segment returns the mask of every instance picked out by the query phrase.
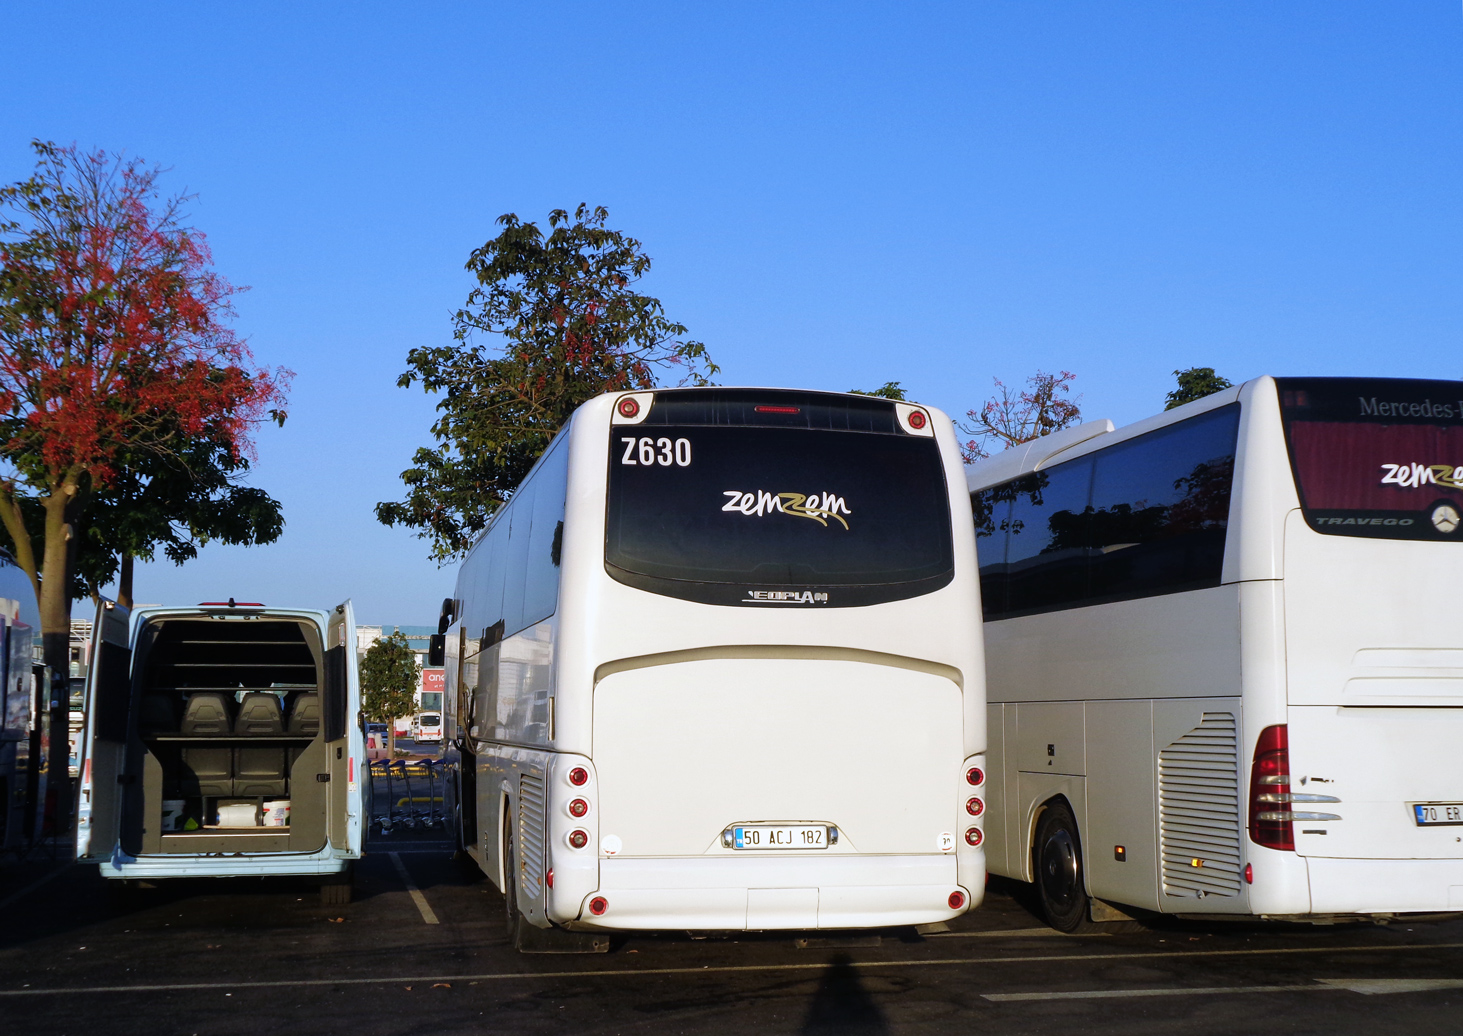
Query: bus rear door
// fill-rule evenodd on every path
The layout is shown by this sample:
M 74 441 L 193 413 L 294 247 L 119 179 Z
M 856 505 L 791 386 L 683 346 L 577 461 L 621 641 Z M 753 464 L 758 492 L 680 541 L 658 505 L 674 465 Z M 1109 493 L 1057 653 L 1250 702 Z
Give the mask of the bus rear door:
M 119 842 L 122 799 L 131 687 L 130 673 L 129 610 L 103 598 L 99 605 L 93 627 L 93 652 L 84 695 L 84 725 L 79 758 L 80 775 L 76 849 L 77 860 L 96 862 L 111 859 Z

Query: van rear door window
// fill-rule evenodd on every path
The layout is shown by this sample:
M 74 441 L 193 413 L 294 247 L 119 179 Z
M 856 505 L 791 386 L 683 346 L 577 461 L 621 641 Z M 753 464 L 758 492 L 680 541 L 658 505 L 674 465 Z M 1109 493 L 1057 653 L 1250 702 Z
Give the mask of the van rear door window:
M 1277 379 L 1287 444 L 1304 516 L 1311 528 L 1323 534 L 1379 538 L 1463 541 L 1463 382 L 1390 379 Z

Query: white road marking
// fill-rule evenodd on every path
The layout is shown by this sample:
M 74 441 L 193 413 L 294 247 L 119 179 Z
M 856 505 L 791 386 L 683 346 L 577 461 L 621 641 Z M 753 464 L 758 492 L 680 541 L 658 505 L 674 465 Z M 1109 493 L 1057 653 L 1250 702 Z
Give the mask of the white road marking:
M 389 854 L 397 871 L 426 924 L 439 925 L 439 921 L 423 894 L 415 884 L 397 852 L 391 852 Z
M 407 975 L 367 977 L 124 985 L 107 986 L 0 989 L 0 997 L 100 993 L 175 992 L 228 989 L 314 987 L 452 982 L 479 982 L 561 978 L 581 980 L 586 978 L 791 972 L 827 970 L 826 961 L 794 964 L 647 968 L 625 968 L 467 974 Z M 888 961 L 853 961 L 846 966 L 858 969 L 871 969 L 999 964 L 1168 958 L 1175 959 L 1283 955 L 1308 955 L 1354 952 L 1374 953 L 1463 949 L 1463 943 L 1274 948 L 1266 949 L 1056 954 Z
M 1287 992 L 1348 991 L 1365 995 L 1388 994 L 1463 988 L 1463 979 L 1318 979 L 1308 983 L 1256 986 L 1132 989 L 1116 990 L 1058 991 L 995 994 L 983 994 L 984 999 L 997 1002 L 1010 1002 L 1081 999 L 1140 998 L 1146 997 Z
M 71 864 L 66 864 L 54 870 L 5 898 L 0 900 L 0 910 L 21 899 L 36 889 L 68 870 Z
M 924 938 L 979 938 L 1032 937 L 1074 938 L 1107 937 L 1112 934 L 1107 932 L 1067 933 L 1049 928 L 1023 928 L 1024 929 L 955 932 L 938 932 L 925 934 Z
M 1014 1002 L 1079 999 L 1134 998 L 1186 995 L 1231 994 L 1301 991 L 1330 991 L 1328 987 L 1307 983 L 1281 985 L 1257 986 L 1174 988 L 1109 990 L 1057 991 L 992 994 L 982 994 L 983 999 L 996 1002 Z
M 1444 989 L 1463 988 L 1463 979 L 1387 979 L 1318 979 L 1322 983 L 1365 995 L 1401 993 Z

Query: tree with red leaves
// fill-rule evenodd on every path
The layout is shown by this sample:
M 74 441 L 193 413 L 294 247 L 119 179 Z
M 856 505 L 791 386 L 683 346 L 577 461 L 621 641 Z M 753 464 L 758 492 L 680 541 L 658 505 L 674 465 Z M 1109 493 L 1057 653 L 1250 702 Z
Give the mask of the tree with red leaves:
M 509 213 L 498 219 L 502 232 L 473 252 L 466 266 L 479 281 L 454 319 L 456 343 L 411 350 L 400 387 L 419 381 L 427 391 L 443 394 L 431 431 L 438 445 L 418 450 L 402 478 L 408 488 L 407 500 L 376 505 L 378 521 L 414 528 L 432 543 L 432 555 L 443 563 L 463 554 L 580 403 L 604 392 L 653 387 L 663 374 L 680 374 L 680 383 L 704 384 L 718 371 L 702 343 L 686 339 L 687 328 L 666 318 L 659 300 L 634 292 L 632 285 L 651 268 L 640 242 L 606 226 L 607 209 L 580 204 L 572 216 L 562 208 L 549 213 L 549 234 Z M 502 354 L 488 355 L 478 338 L 485 334 L 501 338 Z
M 63 682 L 67 673 L 71 574 L 81 537 L 75 523 L 89 502 L 130 474 L 164 460 L 183 464 L 209 441 L 233 463 L 251 453 L 251 428 L 264 419 L 282 420 L 286 372 L 257 369 L 245 345 L 227 324 L 237 289 L 213 269 L 205 238 L 182 222 L 183 197 L 159 200 L 156 170 L 132 159 L 36 141 L 37 165 L 30 179 L 0 188 L 0 512 L 18 563 L 31 579 L 39 603 L 46 661 Z
M 1016 394 L 999 379 L 993 379 L 998 392 L 978 410 L 968 410 L 966 422 L 956 422 L 959 430 L 972 437 L 961 448 L 967 464 L 991 455 L 990 444 L 1001 450 L 1036 439 L 1067 427 L 1080 420 L 1080 409 L 1076 400 L 1061 398 L 1070 392 L 1070 384 L 1076 376 L 1064 370 L 1056 375 L 1039 371 L 1027 380 L 1027 389 Z

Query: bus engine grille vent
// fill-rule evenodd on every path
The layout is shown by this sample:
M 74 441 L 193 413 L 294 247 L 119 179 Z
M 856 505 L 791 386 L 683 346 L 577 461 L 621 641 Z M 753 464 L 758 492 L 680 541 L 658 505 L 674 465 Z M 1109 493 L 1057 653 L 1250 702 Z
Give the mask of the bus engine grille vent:
M 530 897 L 538 894 L 544 872 L 545 846 L 546 804 L 543 778 L 522 772 L 519 776 L 518 815 L 521 850 L 521 863 L 520 886 Z
M 1163 890 L 1166 895 L 1179 897 L 1238 896 L 1241 890 L 1241 843 L 1237 727 L 1235 716 L 1230 713 L 1204 713 L 1200 725 L 1159 752 L 1159 816 Z

